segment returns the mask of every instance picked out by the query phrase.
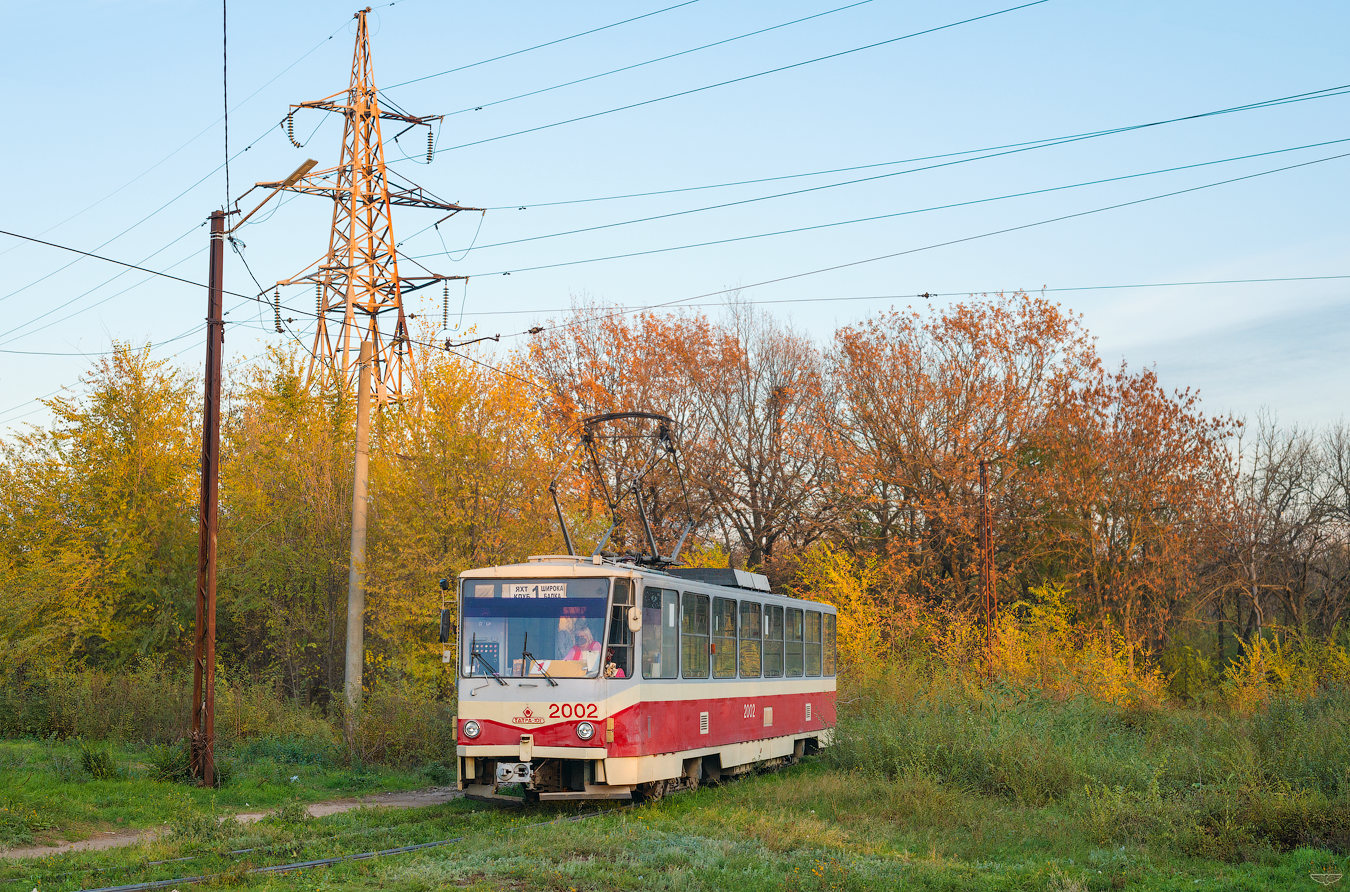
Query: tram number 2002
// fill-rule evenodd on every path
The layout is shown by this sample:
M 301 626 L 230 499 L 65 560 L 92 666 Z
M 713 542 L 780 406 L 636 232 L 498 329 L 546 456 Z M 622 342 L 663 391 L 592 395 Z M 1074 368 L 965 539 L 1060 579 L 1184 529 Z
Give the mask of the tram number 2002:
M 550 704 L 549 711 L 549 718 L 578 719 L 591 719 L 598 718 L 598 709 L 596 704 L 566 703 L 558 704 Z

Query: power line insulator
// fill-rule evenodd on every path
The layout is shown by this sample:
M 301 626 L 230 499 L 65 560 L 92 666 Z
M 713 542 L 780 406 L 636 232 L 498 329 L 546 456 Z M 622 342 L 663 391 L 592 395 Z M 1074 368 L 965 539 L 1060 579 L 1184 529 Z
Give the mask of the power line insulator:
M 274 326 L 277 333 L 284 333 L 280 309 L 280 297 L 279 287 L 275 289 L 273 306 L 274 308 Z
M 322 317 L 325 311 L 323 292 L 323 286 L 321 282 L 315 282 L 316 306 L 317 316 Z
M 286 117 L 286 130 L 289 141 L 297 148 L 302 148 L 301 144 L 297 142 L 294 136 L 294 126 L 293 113 L 288 113 Z
M 449 303 L 448 282 L 443 282 L 443 311 L 442 330 L 448 329 L 448 315 Z
M 432 130 L 428 127 L 427 136 L 427 163 L 430 164 L 432 162 L 434 154 L 434 136 Z

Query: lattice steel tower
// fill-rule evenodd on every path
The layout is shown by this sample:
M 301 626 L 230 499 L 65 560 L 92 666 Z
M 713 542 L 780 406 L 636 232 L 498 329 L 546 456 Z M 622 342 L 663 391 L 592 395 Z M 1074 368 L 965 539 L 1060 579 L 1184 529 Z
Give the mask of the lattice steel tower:
M 447 217 L 462 211 L 481 211 L 441 200 L 415 184 L 392 180 L 384 162 L 381 121 L 395 121 L 407 125 L 402 132 L 417 126 L 428 127 L 428 162 L 433 156 L 431 125 L 444 116 L 411 116 L 389 101 L 382 110 L 374 81 L 367 23 L 369 7 L 356 13 L 357 29 L 349 88 L 326 98 L 292 105 L 285 124 L 293 142 L 293 115 L 297 109 L 314 109 L 342 114 L 345 120 L 343 142 L 338 166 L 309 173 L 293 183 L 265 184 L 290 191 L 328 196 L 333 200 L 332 226 L 327 254 L 278 286 L 312 282 L 315 288 L 318 319 L 307 381 L 354 387 L 359 368 L 358 358 L 361 341 L 371 340 L 374 360 L 371 367 L 371 390 L 379 402 L 397 401 L 416 387 L 417 371 L 408 343 L 408 320 L 403 307 L 403 295 L 438 282 L 466 277 L 431 274 L 412 276 L 400 275 L 391 212 L 394 205 L 447 211 Z

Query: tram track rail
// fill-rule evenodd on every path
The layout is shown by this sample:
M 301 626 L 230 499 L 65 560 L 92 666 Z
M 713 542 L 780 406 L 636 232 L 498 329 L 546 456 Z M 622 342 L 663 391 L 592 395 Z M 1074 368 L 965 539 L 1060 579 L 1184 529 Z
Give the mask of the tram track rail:
M 234 868 L 168 878 L 111 885 L 78 887 L 74 892 L 137 892 L 224 881 L 237 882 L 249 877 L 262 877 L 294 873 L 333 866 L 345 863 L 389 857 L 442 847 L 472 839 L 477 832 L 471 831 L 442 839 L 244 868 Z M 324 843 L 336 843 L 359 836 L 368 836 L 408 826 L 408 824 L 368 828 L 336 838 L 330 837 L 235 849 L 222 852 L 207 852 L 119 867 L 95 867 L 45 874 L 34 879 L 44 885 L 64 876 L 137 871 L 209 858 L 233 858 L 288 849 L 301 849 Z M 570 815 L 559 815 L 549 819 L 504 827 L 504 832 L 511 833 L 551 825 L 577 822 L 620 812 L 633 808 L 627 805 Z M 472 801 L 479 806 L 471 814 L 531 807 L 523 802 L 516 806 L 509 802 L 474 800 L 461 794 L 450 801 Z

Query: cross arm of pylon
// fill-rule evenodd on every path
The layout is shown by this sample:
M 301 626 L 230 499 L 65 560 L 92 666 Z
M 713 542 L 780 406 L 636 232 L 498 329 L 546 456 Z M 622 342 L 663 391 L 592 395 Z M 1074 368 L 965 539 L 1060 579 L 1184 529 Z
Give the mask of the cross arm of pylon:
M 295 110 L 310 109 L 339 113 L 348 113 L 353 111 L 355 107 L 345 102 L 337 101 L 339 97 L 346 97 L 350 95 L 347 89 L 323 99 L 298 103 L 290 106 L 292 115 Z M 401 121 L 413 125 L 428 125 L 442 120 L 445 115 L 434 115 L 418 116 L 381 108 L 377 112 L 380 119 Z
M 345 166 L 319 171 L 293 180 L 257 183 L 255 187 L 315 195 L 345 201 L 350 198 L 350 186 L 342 175 L 349 167 Z M 461 211 L 484 212 L 483 208 L 464 206 L 437 198 L 421 186 L 387 184 L 388 203 L 397 206 L 446 211 L 452 215 Z
M 458 275 L 441 275 L 434 274 L 425 276 L 406 276 L 400 275 L 399 279 L 403 295 L 407 294 L 440 282 L 459 281 L 467 281 L 470 276 Z

